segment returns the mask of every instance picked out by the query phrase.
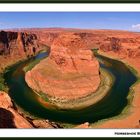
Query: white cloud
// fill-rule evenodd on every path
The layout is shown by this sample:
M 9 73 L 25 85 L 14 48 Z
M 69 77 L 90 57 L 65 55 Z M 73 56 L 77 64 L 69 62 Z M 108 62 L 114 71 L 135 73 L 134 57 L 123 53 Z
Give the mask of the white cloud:
M 132 25 L 133 30 L 134 29 L 136 29 L 140 30 L 140 24 L 136 24 Z

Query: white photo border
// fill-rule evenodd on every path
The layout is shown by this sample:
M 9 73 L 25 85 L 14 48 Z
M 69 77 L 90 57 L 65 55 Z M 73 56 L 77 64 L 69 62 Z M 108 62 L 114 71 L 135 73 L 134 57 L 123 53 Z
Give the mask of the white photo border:
M 58 3 L 52 4 L 38 4 L 18 4 L 11 3 L 7 4 L 0 4 L 0 12 L 140 12 L 140 4 L 136 3 L 138 4 L 109 4 L 105 3 L 99 4 L 85 4 L 87 3 L 81 4 L 62 4 Z M 140 135 L 140 129 L 0 129 L 0 137 L 70 137 L 68 138 L 73 137 L 139 137 Z

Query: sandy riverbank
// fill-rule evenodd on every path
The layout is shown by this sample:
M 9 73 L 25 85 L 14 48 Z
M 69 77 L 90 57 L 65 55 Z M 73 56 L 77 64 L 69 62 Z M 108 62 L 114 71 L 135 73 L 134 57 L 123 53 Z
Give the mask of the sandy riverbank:
M 92 124 L 92 128 L 139 128 L 140 126 L 139 122 L 140 118 L 140 102 L 139 104 L 140 98 L 140 83 L 138 80 L 138 82 L 134 84 L 131 88 L 131 90 L 128 97 L 130 102 L 128 106 L 124 109 L 120 115 L 107 119 L 102 120 L 97 122 L 97 123 Z M 130 66 L 136 70 L 137 72 L 137 76 L 140 77 L 140 63 L 139 65 L 140 58 L 131 58 L 119 56 L 118 54 L 111 52 L 103 53 L 105 52 L 98 52 L 102 55 L 104 55 L 111 58 L 119 60 L 123 62 L 129 66 Z

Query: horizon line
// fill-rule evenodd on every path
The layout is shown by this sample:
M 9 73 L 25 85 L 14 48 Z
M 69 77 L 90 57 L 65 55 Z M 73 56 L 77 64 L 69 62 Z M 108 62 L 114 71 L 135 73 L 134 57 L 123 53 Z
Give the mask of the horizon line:
M 139 33 L 139 31 L 127 30 L 123 29 L 125 30 L 121 29 L 106 29 L 108 28 L 104 29 L 100 28 L 101 29 L 97 28 L 99 29 L 95 28 L 85 28 L 71 27 L 20 27 L 22 28 L 18 27 L 16 28 L 6 28 L 0 29 L 0 31 L 8 31 L 12 30 L 10 31 L 15 30 L 20 30 L 18 31 L 23 30 L 29 30 L 44 29 L 54 29 L 69 30 L 73 29 L 78 30 L 103 30 L 118 31 L 124 31 L 131 32 L 135 32 Z

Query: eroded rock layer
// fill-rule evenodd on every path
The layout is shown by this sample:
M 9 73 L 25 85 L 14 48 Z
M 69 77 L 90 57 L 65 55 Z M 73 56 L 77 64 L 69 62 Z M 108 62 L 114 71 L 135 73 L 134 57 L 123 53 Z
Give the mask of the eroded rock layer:
M 87 96 L 88 95 L 95 91 L 98 87 L 100 83 L 99 70 L 99 64 L 98 62 L 91 51 L 87 49 L 86 43 L 82 40 L 80 35 L 79 34 L 71 33 L 64 33 L 60 35 L 53 41 L 53 43 L 51 47 L 51 52 L 49 57 L 42 61 L 37 65 L 30 71 L 27 72 L 25 79 L 29 86 L 38 92 L 42 92 L 44 93 L 49 97 L 62 99 L 66 100 L 75 99 Z
M 39 39 L 38 39 L 36 34 L 32 33 L 21 32 L 9 31 L 0 31 L 0 59 L 3 63 L 0 64 L 0 71 L 9 65 L 10 65 L 24 59 L 28 57 L 30 57 L 34 55 L 43 48 L 44 45 L 39 42 Z
M 24 118 L 14 109 L 12 102 L 10 98 L 7 93 L 0 91 L 0 128 L 32 128 L 32 125 Z

